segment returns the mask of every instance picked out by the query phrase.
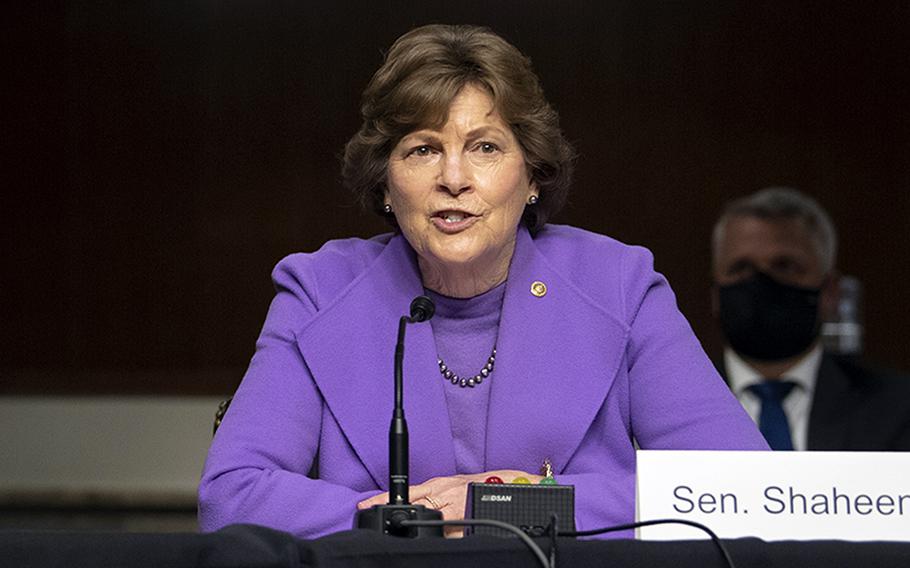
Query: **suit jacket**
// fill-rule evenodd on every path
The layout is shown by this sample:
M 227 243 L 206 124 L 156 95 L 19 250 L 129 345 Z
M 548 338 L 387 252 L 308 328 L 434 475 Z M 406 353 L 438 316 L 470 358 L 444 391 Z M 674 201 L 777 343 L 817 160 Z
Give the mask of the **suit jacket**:
M 676 305 L 665 279 L 654 271 L 649 251 L 566 226 L 547 226 L 532 238 L 524 228 L 519 229 L 502 307 L 495 373 L 480 388 L 490 388 L 485 462 L 488 470 L 512 468 L 536 473 L 545 457 L 553 462 L 558 482 L 576 486 L 576 525 L 581 529 L 630 522 L 634 516 L 635 439 L 642 448 L 703 449 L 767 449 L 765 441 L 715 371 Z M 281 261 L 272 274 L 277 291 L 248 371 L 213 442 L 200 483 L 200 525 L 205 531 L 240 522 L 262 524 L 310 538 L 352 527 L 356 503 L 388 487 L 387 435 L 392 405 L 393 356 L 398 320 L 423 290 L 415 254 L 402 235 L 384 235 L 368 240 L 353 239 L 329 242 L 315 253 L 293 255 Z M 439 377 L 431 325 L 409 326 L 404 368 L 405 404 L 410 433 L 411 484 L 455 473 L 454 447 L 443 388 L 453 388 Z M 318 451 L 320 479 L 305 477 Z M 543 282 L 548 289 L 543 297 L 530 293 L 533 282 Z
M 809 416 L 807 450 L 854 451 L 910 451 L 910 377 L 872 368 L 862 363 L 858 359 L 838 356 L 825 352 L 821 359 Z M 726 377 L 722 358 L 717 366 L 722 375 Z
M 808 450 L 839 450 L 910 451 L 910 377 L 873 369 L 857 361 L 825 354 L 821 363 L 810 415 L 808 437 Z

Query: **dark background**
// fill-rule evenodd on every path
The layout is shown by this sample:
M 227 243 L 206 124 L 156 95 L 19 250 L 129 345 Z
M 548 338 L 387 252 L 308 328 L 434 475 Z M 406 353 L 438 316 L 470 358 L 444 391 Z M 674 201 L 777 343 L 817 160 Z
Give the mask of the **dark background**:
M 866 3 L 707 1 L 493 2 L 487 0 L 452 3 L 354 2 L 68 2 L 19 8 L 4 23 L 5 76 L 3 158 L 0 394 L 170 393 L 219 394 L 233 391 L 253 350 L 272 293 L 269 271 L 289 252 L 317 249 L 327 239 L 385 231 L 381 222 L 358 210 L 339 183 L 339 153 L 358 125 L 359 95 L 395 37 L 417 25 L 431 22 L 488 24 L 529 55 L 580 156 L 571 202 L 558 220 L 651 248 L 708 352 L 716 355 L 720 340 L 710 312 L 710 229 L 724 201 L 770 185 L 795 185 L 828 207 L 841 235 L 840 269 L 861 279 L 866 291 L 867 351 L 872 360 L 910 369 L 910 345 L 904 332 L 910 304 L 910 183 L 910 81 L 910 10 L 904 1 Z

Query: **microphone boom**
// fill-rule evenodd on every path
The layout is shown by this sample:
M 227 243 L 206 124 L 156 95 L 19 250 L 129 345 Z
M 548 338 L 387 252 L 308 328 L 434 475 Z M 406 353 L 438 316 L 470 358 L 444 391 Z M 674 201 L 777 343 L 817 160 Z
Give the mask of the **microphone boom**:
M 405 331 L 407 323 L 419 323 L 429 320 L 435 314 L 435 306 L 428 296 L 419 296 L 410 303 L 410 317 L 404 316 L 400 317 L 394 361 L 394 407 L 389 433 L 389 502 L 385 505 L 376 505 L 369 509 L 359 511 L 356 520 L 356 527 L 377 530 L 390 535 L 415 538 L 422 536 L 442 537 L 442 526 L 405 526 L 400 523 L 405 520 L 428 521 L 441 521 L 442 516 L 441 512 L 418 505 L 409 504 L 409 456 L 407 424 L 404 416 L 403 397 L 403 367 Z

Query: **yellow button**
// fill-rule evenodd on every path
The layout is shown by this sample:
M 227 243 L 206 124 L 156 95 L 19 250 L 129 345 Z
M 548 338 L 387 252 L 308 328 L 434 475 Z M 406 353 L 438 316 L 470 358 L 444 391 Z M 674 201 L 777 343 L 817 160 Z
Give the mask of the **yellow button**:
M 530 290 L 534 296 L 539 298 L 545 296 L 547 292 L 547 286 L 543 282 L 539 281 L 534 281 L 531 286 Z

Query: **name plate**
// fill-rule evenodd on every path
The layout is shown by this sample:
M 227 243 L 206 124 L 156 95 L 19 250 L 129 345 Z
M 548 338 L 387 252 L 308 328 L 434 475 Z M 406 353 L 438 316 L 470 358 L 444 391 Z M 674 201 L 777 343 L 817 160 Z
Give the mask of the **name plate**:
M 858 541 L 881 540 L 910 541 L 910 452 L 837 452 L 679 451 L 639 450 L 637 454 L 637 483 L 636 520 L 680 519 L 698 522 L 707 526 L 722 538 L 757 537 L 766 540 L 804 540 L 827 539 Z M 636 536 L 646 540 L 680 540 L 709 538 L 703 531 L 685 525 L 669 524 L 640 528 Z

